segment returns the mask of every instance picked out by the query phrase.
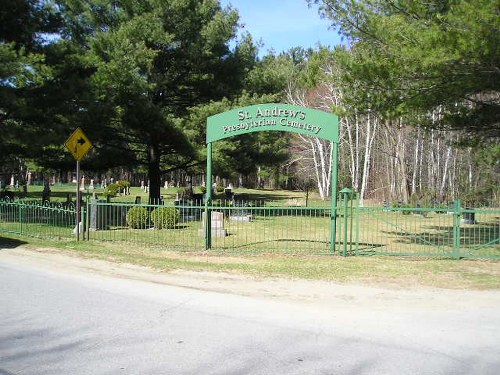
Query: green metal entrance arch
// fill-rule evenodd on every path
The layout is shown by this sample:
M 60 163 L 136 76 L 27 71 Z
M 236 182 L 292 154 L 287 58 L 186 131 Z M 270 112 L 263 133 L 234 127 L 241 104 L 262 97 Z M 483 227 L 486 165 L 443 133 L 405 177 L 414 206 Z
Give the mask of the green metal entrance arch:
M 335 250 L 337 205 L 336 195 L 338 182 L 339 121 L 337 116 L 321 111 L 304 107 L 278 103 L 267 103 L 238 108 L 208 117 L 207 122 L 206 140 L 207 146 L 207 163 L 205 213 L 205 246 L 207 250 L 211 248 L 211 238 L 212 234 L 211 227 L 212 185 L 212 142 L 238 135 L 261 131 L 285 131 L 308 135 L 328 140 L 332 143 L 331 178 L 330 248 L 332 254 Z

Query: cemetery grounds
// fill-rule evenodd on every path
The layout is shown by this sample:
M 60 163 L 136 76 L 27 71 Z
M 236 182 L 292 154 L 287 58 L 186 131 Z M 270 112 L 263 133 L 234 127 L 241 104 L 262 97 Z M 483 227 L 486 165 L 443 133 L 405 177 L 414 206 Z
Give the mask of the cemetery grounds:
M 224 229 L 228 235 L 213 238 L 212 249 L 204 250 L 203 225 L 196 214 L 183 216 L 174 228 L 157 230 L 150 224 L 140 229 L 129 229 L 126 223 L 126 213 L 138 196 L 147 202 L 147 194 L 139 188 L 131 188 L 131 195 L 114 197 L 110 203 L 102 203 L 103 207 L 107 207 L 108 223 L 105 228 L 87 231 L 82 234 L 82 241 L 77 242 L 71 232 L 71 215 L 67 216 L 70 223 L 40 222 L 25 223 L 21 233 L 15 223 L 6 222 L 4 213 L 0 226 L 5 240 L 12 239 L 36 244 L 37 248 L 53 249 L 103 259 L 142 265 L 159 269 L 185 268 L 197 270 L 235 271 L 255 274 L 340 280 L 363 279 L 392 281 L 404 278 L 404 283 L 412 282 L 456 288 L 467 284 L 481 288 L 498 287 L 500 246 L 498 242 L 500 215 L 498 208 L 484 208 L 475 213 L 476 224 L 459 224 L 459 262 L 451 261 L 454 256 L 456 215 L 450 214 L 447 208 L 388 208 L 374 202 L 367 202 L 361 211 L 353 199 L 338 202 L 337 237 L 335 252 L 332 257 L 329 245 L 330 225 L 329 204 L 313 196 L 306 199 L 304 192 L 249 190 L 237 190 L 237 196 L 243 196 L 248 203 L 243 207 L 228 206 L 222 196 L 215 196 L 214 205 L 220 204 L 216 211 L 224 213 Z M 74 185 L 52 187 L 51 200 L 62 204 L 75 189 Z M 174 206 L 177 189 L 162 189 L 165 206 Z M 37 199 L 42 190 L 31 186 L 27 199 Z M 203 206 L 190 205 L 179 207 L 187 212 L 201 212 Z M 235 211 L 239 215 L 251 215 L 251 220 L 229 220 Z M 479 260 L 466 260 L 462 258 L 474 258 Z

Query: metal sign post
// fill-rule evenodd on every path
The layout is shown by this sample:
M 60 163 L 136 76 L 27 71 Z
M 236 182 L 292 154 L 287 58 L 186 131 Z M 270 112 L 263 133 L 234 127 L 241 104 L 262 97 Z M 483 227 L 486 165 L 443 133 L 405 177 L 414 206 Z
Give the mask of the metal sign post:
M 76 215 L 75 219 L 76 227 L 77 241 L 79 241 L 80 235 L 80 222 L 81 204 L 79 186 L 80 188 L 80 160 L 76 160 L 76 182 L 77 180 L 76 187 Z
M 205 248 L 210 250 L 211 246 L 211 239 L 212 235 L 211 226 L 211 212 L 210 208 L 212 204 L 212 144 L 211 142 L 207 144 L 207 163 L 206 186 L 205 209 L 205 223 L 204 221 L 205 229 Z
M 80 161 L 90 150 L 93 146 L 91 142 L 82 130 L 81 128 L 77 128 L 65 142 L 65 146 L 71 153 L 76 160 L 76 215 L 75 220 L 76 226 L 77 242 L 80 238 L 80 229 L 81 207 L 80 184 Z

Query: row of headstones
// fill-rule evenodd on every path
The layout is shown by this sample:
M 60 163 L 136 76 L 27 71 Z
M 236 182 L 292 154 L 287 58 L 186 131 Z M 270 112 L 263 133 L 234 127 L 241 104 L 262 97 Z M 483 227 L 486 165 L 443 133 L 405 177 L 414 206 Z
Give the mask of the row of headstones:
M 461 222 L 464 224 L 478 224 L 478 222 L 475 217 L 475 213 L 474 211 L 470 211 L 468 212 L 463 212 Z M 454 206 L 453 202 L 449 202 L 447 206 L 448 208 L 447 214 L 451 215 L 454 214 Z M 383 203 L 384 211 L 388 211 L 389 210 L 389 206 L 388 202 L 384 200 Z M 415 214 L 426 217 L 426 212 L 424 211 L 416 211 Z M 417 209 L 421 208 L 421 205 L 417 203 L 416 206 Z M 400 201 L 398 204 L 402 204 Z

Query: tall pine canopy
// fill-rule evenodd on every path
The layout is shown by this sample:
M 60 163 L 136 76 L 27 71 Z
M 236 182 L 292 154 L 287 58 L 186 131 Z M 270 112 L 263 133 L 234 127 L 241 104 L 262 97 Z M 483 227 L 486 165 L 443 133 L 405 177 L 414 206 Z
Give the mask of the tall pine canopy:
M 67 27 L 64 38 L 84 46 L 86 65 L 92 69 L 91 84 L 96 93 L 94 105 L 101 106 L 107 117 L 105 122 L 92 127 L 90 133 L 100 140 L 100 157 L 106 158 L 105 154 L 119 155 L 120 160 L 128 160 L 129 165 L 146 166 L 150 183 L 150 200 L 157 200 L 160 196 L 160 181 L 162 173 L 170 169 L 195 163 L 195 153 L 182 128 L 190 107 L 238 94 L 242 88 L 244 73 L 248 70 L 243 62 L 250 60 L 239 52 L 245 49 L 230 49 L 229 41 L 234 38 L 238 25 L 238 15 L 236 11 L 222 8 L 217 0 L 108 0 L 78 1 L 68 0 L 59 2 Z
M 367 99 L 372 107 L 383 111 L 400 113 L 427 113 L 437 109 L 442 116 L 439 125 L 449 129 L 460 129 L 484 139 L 498 139 L 500 131 L 500 7 L 497 0 L 435 0 L 425 1 L 403 0 L 309 0 L 320 5 L 322 15 L 330 19 L 335 27 L 348 39 L 351 53 L 346 55 L 347 80 L 350 76 L 363 81 L 365 92 L 372 94 Z

